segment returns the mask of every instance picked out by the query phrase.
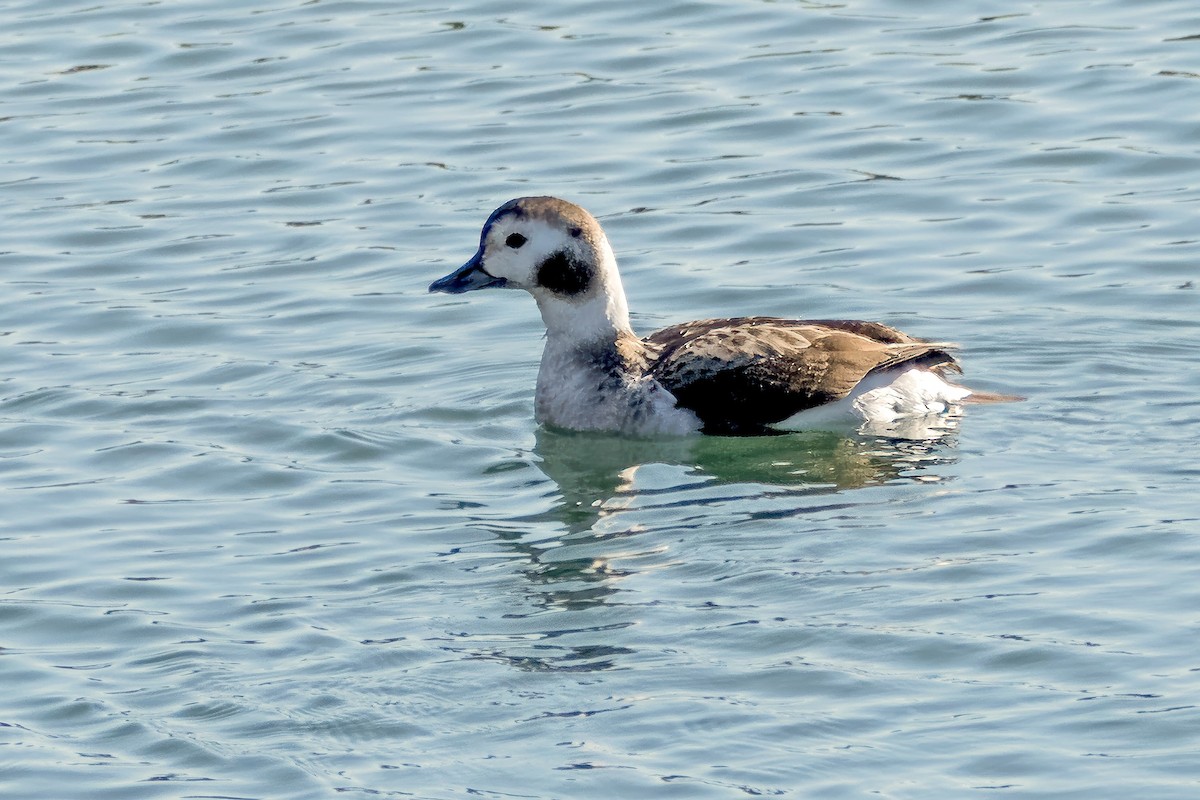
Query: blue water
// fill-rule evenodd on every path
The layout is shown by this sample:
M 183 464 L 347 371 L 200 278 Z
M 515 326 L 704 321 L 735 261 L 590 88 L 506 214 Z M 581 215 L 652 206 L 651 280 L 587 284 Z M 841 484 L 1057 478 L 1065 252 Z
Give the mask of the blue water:
M 446 3 L 433 8 L 386 2 L 22 2 L 0 3 L 0 790 L 2 798 L 741 798 L 1200 797 L 1200 358 L 1200 18 L 1190 2 L 897 2 Z M 904 440 L 844 432 L 652 442 L 539 431 L 531 409 L 542 327 L 529 298 L 504 291 L 446 298 L 425 288 L 474 252 L 480 225 L 494 206 L 518 194 L 561 194 L 598 214 L 617 251 L 638 330 L 714 315 L 876 318 L 920 336 L 957 341 L 970 385 L 1029 396 L 1023 404 L 977 407 L 936 439 Z

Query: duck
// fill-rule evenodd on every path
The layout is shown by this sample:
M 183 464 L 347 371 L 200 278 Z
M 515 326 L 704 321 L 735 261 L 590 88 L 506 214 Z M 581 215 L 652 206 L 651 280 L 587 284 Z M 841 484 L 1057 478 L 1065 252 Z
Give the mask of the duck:
M 972 390 L 949 379 L 961 371 L 949 343 L 918 339 L 883 323 L 857 320 L 821 319 L 802 320 L 765 316 L 705 319 L 673 325 L 641 337 L 634 333 L 615 254 L 600 223 L 585 208 L 555 196 L 530 196 L 511 199 L 494 210 L 483 225 L 477 250 L 462 266 L 429 285 L 429 292 L 456 294 L 491 288 L 524 290 L 534 298 L 547 332 L 537 378 L 534 405 L 536 422 L 552 428 L 647 437 L 692 435 L 761 435 L 808 427 L 805 421 L 845 417 L 870 423 L 957 412 L 965 402 L 998 402 L 1018 398 Z

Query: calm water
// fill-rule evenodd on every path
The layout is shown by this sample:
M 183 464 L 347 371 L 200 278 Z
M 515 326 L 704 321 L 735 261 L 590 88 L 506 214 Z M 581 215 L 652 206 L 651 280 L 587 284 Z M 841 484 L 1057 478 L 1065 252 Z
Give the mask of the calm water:
M 27 0 L 0 4 L 0 796 L 14 798 L 733 798 L 762 795 L 803 798 L 1200 797 L 1200 130 L 1200 17 L 1193 2 L 600 2 L 442 3 Z M 510 196 L 562 194 L 600 215 L 618 252 L 639 329 L 720 313 L 872 318 L 959 343 L 973 385 L 1030 396 L 1020 405 L 975 408 L 936 440 L 900 440 L 844 433 L 650 443 L 539 431 L 531 416 L 541 325 L 529 298 L 501 292 L 451 298 L 426 294 L 427 284 L 470 256 L 486 213 Z

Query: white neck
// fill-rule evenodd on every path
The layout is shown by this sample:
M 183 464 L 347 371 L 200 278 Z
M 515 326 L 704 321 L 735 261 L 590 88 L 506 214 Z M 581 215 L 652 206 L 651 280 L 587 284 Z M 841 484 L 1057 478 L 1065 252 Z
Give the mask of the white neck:
M 596 283 L 584 297 L 565 298 L 543 291 L 533 293 L 547 331 L 548 343 L 560 347 L 593 347 L 614 344 L 622 336 L 633 335 L 629 320 L 628 306 L 614 255 L 606 239 L 601 238 L 596 248 Z

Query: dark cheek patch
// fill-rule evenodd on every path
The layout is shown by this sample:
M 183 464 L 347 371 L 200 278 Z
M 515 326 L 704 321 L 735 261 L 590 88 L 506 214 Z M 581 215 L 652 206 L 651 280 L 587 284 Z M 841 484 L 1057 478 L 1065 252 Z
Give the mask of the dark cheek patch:
M 592 279 L 592 269 L 585 263 L 566 251 L 559 251 L 547 257 L 538 267 L 536 277 L 539 285 L 561 295 L 574 296 L 587 291 Z

